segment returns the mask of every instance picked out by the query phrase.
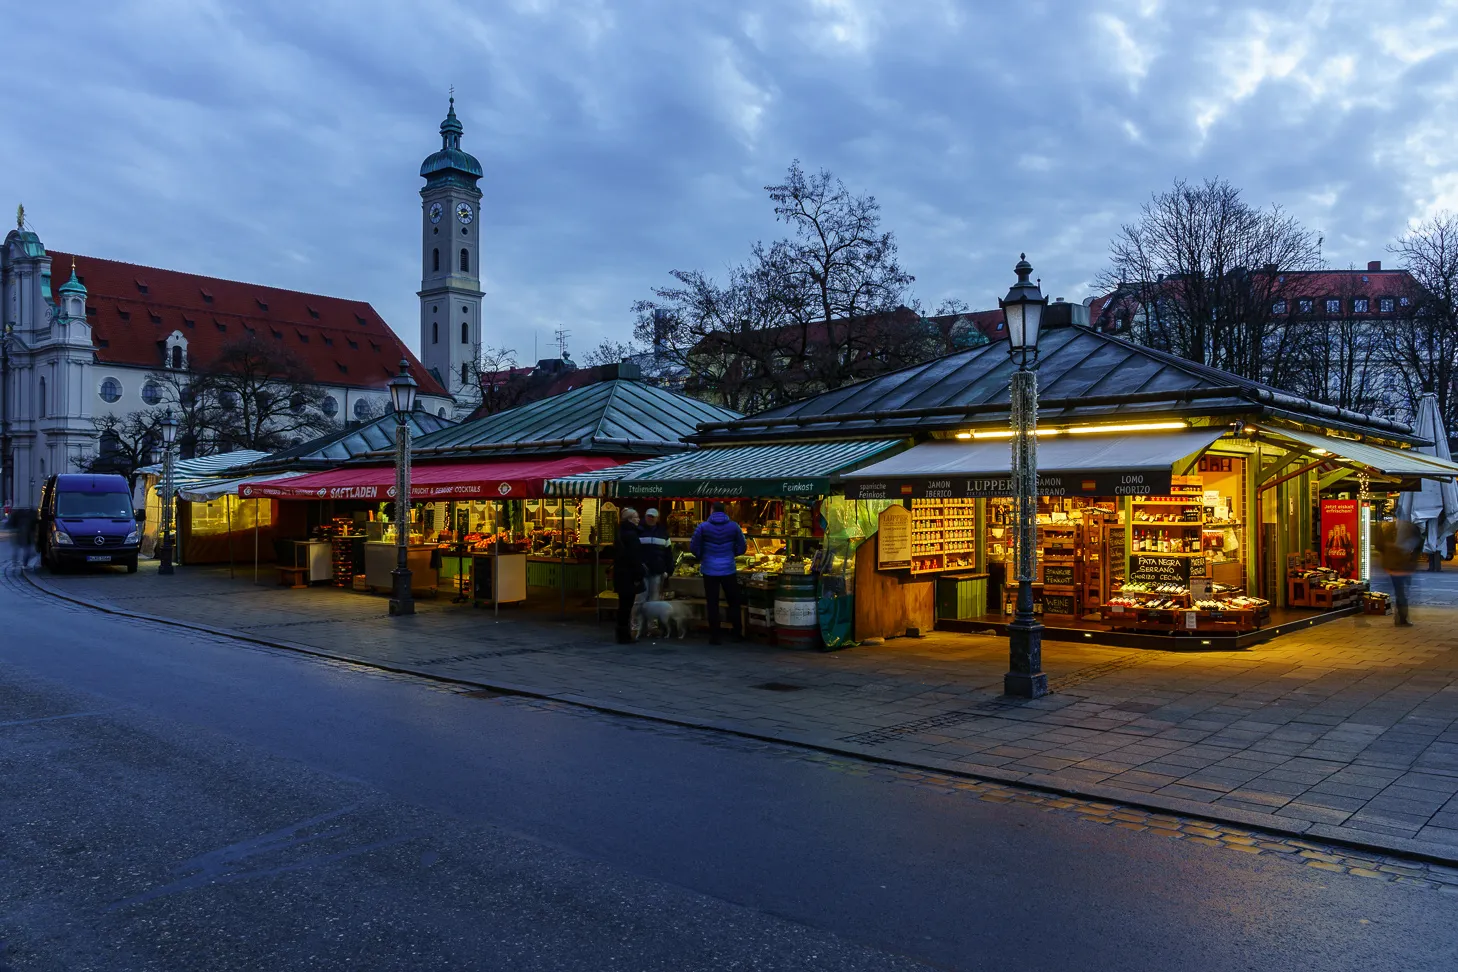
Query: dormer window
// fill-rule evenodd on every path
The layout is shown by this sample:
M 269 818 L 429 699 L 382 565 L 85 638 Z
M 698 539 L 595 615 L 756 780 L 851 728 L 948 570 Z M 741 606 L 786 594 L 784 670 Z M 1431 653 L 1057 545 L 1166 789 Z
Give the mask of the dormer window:
M 259 298 L 255 297 L 255 302 L 260 310 L 267 312 L 269 308 L 268 303 Z
M 1272 313 L 1276 315 L 1284 315 L 1287 310 L 1287 302 L 1284 300 L 1278 300 L 1273 303 L 1272 308 Z
M 141 279 L 136 279 L 135 283 L 137 290 L 140 294 L 147 294 L 149 291 L 148 285 Z
M 368 322 L 362 315 L 356 314 L 356 319 L 358 324 L 362 327 L 368 327 Z
M 213 304 L 213 296 L 207 289 L 200 289 L 200 293 L 205 303 L 209 304 Z
M 1391 297 L 1383 297 L 1379 299 L 1379 309 L 1381 313 L 1392 313 L 1394 309 L 1394 299 Z
M 161 314 L 157 311 L 149 308 L 148 313 L 149 318 L 152 323 L 158 324 L 162 323 L 162 319 Z
M 181 346 L 173 346 L 170 351 L 170 356 L 169 367 L 175 370 L 180 370 L 183 365 L 183 354 Z
M 1353 313 L 1365 314 L 1369 312 L 1369 300 L 1366 298 L 1356 298 L 1353 302 Z
M 1308 298 L 1298 300 L 1298 308 L 1301 313 L 1311 313 L 1313 309 L 1313 300 Z
M 309 343 L 309 336 L 301 331 L 296 331 L 296 334 L 301 343 Z
M 318 310 L 312 306 L 306 304 L 306 309 L 310 317 L 314 319 L 320 319 L 320 314 Z
M 130 317 L 130 312 L 127 310 L 122 308 L 118 308 L 117 313 L 119 318 L 123 321 L 129 321 Z

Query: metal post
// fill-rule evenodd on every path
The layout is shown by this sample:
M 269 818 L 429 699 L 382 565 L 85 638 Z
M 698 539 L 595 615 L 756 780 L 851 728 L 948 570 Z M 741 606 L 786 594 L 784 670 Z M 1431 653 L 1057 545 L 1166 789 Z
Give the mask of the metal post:
M 259 500 L 255 497 L 254 502 L 255 534 L 255 558 L 253 576 L 253 582 L 256 586 L 258 582 L 259 560 Z
M 1037 392 L 1035 372 L 1021 362 L 1011 381 L 1012 453 L 1012 473 L 1016 491 L 1015 504 L 1017 527 L 1017 569 L 1018 593 L 1014 620 L 1009 626 L 1009 670 L 1004 679 L 1005 695 L 1037 699 L 1048 693 L 1047 676 L 1041 670 L 1041 644 L 1043 627 L 1034 612 L 1032 585 L 1035 571 L 1036 519 L 1038 491 L 1036 445 Z
M 408 564 L 408 552 L 411 492 L 410 457 L 409 446 L 410 436 L 406 413 L 397 410 L 395 517 L 396 524 L 397 566 L 392 573 L 393 595 L 389 604 L 389 615 L 411 615 L 415 613 L 412 589 L 412 576 Z
M 227 526 L 227 537 L 229 560 L 229 572 L 230 580 L 234 578 L 234 556 L 232 534 L 232 526 L 231 511 L 234 500 L 231 496 L 225 494 L 222 498 L 225 505 L 225 509 Z
M 560 547 L 559 560 L 559 579 L 560 611 L 562 619 L 566 619 L 566 565 L 567 554 L 565 544 Z M 559 524 L 565 523 L 565 498 L 559 498 Z
M 159 552 L 159 575 L 174 575 L 173 556 L 173 516 L 174 510 L 172 445 L 167 443 L 164 448 L 162 491 L 162 505 L 161 540 Z

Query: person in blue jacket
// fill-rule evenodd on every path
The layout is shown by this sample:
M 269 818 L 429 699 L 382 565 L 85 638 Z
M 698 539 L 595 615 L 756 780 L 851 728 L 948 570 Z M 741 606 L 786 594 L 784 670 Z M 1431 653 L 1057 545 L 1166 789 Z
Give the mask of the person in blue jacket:
M 741 602 L 737 579 L 735 558 L 745 553 L 747 547 L 744 534 L 739 525 L 729 518 L 722 502 L 714 502 L 711 507 L 710 517 L 696 528 L 690 543 L 690 550 L 699 561 L 704 584 L 711 644 L 719 644 L 719 601 L 721 589 L 728 603 L 731 633 L 736 640 L 743 640 Z

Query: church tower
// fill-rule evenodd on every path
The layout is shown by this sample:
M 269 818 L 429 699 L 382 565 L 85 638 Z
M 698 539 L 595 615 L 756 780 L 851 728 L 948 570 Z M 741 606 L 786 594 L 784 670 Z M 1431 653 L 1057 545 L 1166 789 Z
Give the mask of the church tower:
M 474 405 L 476 394 L 472 373 L 480 357 L 482 339 L 479 230 L 480 226 L 479 202 L 482 195 L 476 184 L 483 174 L 479 161 L 459 148 L 463 127 L 455 114 L 453 96 L 447 116 L 440 126 L 442 148 L 425 159 L 419 172 L 427 184 L 420 190 L 422 206 L 421 360 L 466 409 Z

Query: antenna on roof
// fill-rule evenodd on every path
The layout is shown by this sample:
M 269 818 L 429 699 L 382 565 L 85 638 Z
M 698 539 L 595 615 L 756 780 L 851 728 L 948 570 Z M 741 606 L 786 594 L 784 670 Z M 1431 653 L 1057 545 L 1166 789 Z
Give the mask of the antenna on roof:
M 558 345 L 559 357 L 565 358 L 567 354 L 567 341 L 570 336 L 570 330 L 560 327 L 555 330 L 554 335 Z

